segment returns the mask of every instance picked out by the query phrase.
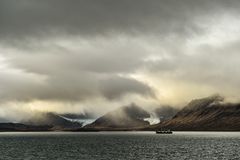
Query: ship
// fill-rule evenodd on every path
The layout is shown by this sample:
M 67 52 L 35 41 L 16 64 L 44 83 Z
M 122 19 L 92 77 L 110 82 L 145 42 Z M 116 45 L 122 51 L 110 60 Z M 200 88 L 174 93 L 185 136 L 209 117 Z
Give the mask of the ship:
M 162 130 L 158 130 L 157 129 L 156 134 L 173 134 L 173 133 L 170 129 L 166 130 L 164 130 L 160 129 Z

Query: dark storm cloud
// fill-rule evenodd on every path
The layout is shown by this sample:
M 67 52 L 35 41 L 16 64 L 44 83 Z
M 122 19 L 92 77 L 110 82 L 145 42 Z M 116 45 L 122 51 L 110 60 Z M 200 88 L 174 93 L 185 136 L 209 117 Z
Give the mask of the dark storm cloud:
M 154 94 L 151 88 L 146 84 L 140 83 L 140 82 L 133 79 L 126 78 L 112 77 L 108 79 L 103 81 L 102 80 L 101 90 L 104 96 L 108 98 L 109 99 L 114 99 L 120 97 L 125 94 L 134 93 L 138 94 L 141 93 L 145 94 L 147 96 L 154 96 Z
M 175 33 L 185 35 L 194 32 L 200 32 L 199 28 L 193 23 L 193 19 L 203 15 L 220 12 L 226 10 L 237 10 L 239 6 L 239 1 L 234 1 L 214 0 L 210 1 L 206 0 L 199 1 L 185 0 L 181 1 L 175 0 L 153 0 L 149 1 L 145 0 L 122 0 L 120 1 L 104 0 L 99 1 L 95 0 L 82 0 L 78 1 L 72 0 L 43 0 L 39 1 L 35 0 L 24 0 L 20 2 L 16 0 L 2 0 L 0 3 L 0 31 L 1 39 L 10 37 L 17 38 L 27 38 L 31 36 L 47 36 L 51 33 L 54 37 L 59 34 L 73 34 L 89 35 L 93 36 L 98 35 L 105 35 L 118 33 L 138 35 L 139 33 L 150 34 L 171 34 Z
M 120 40 L 112 38 L 101 38 L 99 39 L 93 39 L 82 42 L 81 43 L 82 39 L 78 39 L 68 40 L 73 44 L 63 46 L 58 42 L 48 40 L 47 45 L 43 45 L 39 44 L 36 46 L 32 45 L 32 48 L 27 50 L 23 49 L 19 54 L 15 54 L 15 51 L 13 54 L 9 53 L 8 56 L 11 57 L 11 61 L 15 67 L 23 68 L 27 71 L 42 74 L 60 74 L 70 72 L 84 72 L 107 73 L 122 73 L 129 72 L 138 68 L 142 65 L 143 59 L 146 55 L 146 49 L 140 44 L 134 41 L 126 39 Z M 48 65 L 41 65 L 46 63 Z
M 107 99 L 116 99 L 121 97 L 126 94 L 136 94 L 153 97 L 154 95 L 153 91 L 149 86 L 138 81 L 130 78 L 124 78 L 117 76 L 112 76 L 109 78 L 104 78 L 97 76 L 93 74 L 86 73 L 82 73 L 78 75 L 74 74 L 67 74 L 59 76 L 52 76 L 43 82 L 39 81 L 39 77 L 37 76 L 19 73 L 8 73 L 0 72 L 0 84 L 1 82 L 0 102 L 11 101 L 25 101 L 40 100 L 69 101 L 80 101 L 85 100 L 90 98 L 103 97 Z

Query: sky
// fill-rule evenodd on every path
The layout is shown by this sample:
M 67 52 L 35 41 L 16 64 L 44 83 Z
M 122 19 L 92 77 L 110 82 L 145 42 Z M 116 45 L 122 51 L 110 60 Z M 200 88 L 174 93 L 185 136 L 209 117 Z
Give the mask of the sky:
M 18 121 L 36 111 L 64 113 L 80 113 L 91 112 L 97 115 L 103 114 L 118 107 L 134 103 L 149 110 L 164 105 L 170 105 L 176 107 L 181 107 L 193 99 L 216 94 L 222 95 L 229 101 L 239 101 L 240 76 L 239 72 L 240 64 L 240 0 L 203 0 L 199 1 L 187 0 L 81 0 L 24 0 L 20 1 L 14 0 L 0 0 L 0 118 L 6 118 Z

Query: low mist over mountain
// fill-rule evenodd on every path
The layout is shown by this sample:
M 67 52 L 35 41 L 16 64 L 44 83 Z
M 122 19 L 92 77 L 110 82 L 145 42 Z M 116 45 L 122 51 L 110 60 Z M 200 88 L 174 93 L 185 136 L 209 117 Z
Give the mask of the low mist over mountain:
M 111 130 L 112 129 L 132 129 L 147 126 L 149 125 L 149 122 L 148 122 L 143 119 L 151 117 L 149 116 L 151 115 L 140 107 L 134 104 L 129 105 L 131 106 L 127 106 L 119 108 L 106 114 L 99 118 L 91 124 L 86 126 L 85 128 L 107 129 Z
M 61 114 L 60 116 L 66 120 L 70 121 L 71 122 L 83 124 L 82 125 L 83 128 L 84 126 L 89 124 L 95 121 L 96 120 L 96 116 L 90 113 L 75 114 L 71 113 L 73 114 L 67 113 L 69 114 Z
M 95 118 L 95 116 L 93 114 L 89 113 L 81 113 L 83 114 L 79 113 L 81 114 L 73 113 L 65 113 L 67 114 L 62 114 L 60 115 L 66 118 L 73 119 L 88 119 Z
M 168 120 L 171 119 L 174 115 L 175 117 L 175 114 L 181 109 L 174 107 L 176 108 L 169 106 L 162 106 L 156 109 L 155 110 L 154 112 L 161 122 L 162 121 Z

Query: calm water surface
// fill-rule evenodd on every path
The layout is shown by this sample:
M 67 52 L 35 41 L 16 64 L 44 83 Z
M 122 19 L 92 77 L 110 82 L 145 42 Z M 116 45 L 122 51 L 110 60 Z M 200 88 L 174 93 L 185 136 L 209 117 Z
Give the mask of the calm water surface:
M 176 132 L 172 135 L 158 135 L 152 132 L 107 132 L 85 133 L 52 132 L 19 133 L 17 132 L 12 133 L 6 132 L 4 133 L 0 133 L 0 159 L 6 160 L 13 159 L 31 159 L 35 160 L 40 159 L 61 159 L 66 160 L 70 159 L 89 160 L 97 159 L 98 160 L 120 160 L 137 159 L 141 160 L 148 159 L 153 159 L 155 160 L 164 159 L 168 160 L 173 159 L 179 160 L 184 159 L 194 159 L 192 160 L 201 159 L 217 159 L 215 160 L 224 159 L 240 159 L 240 132 Z

